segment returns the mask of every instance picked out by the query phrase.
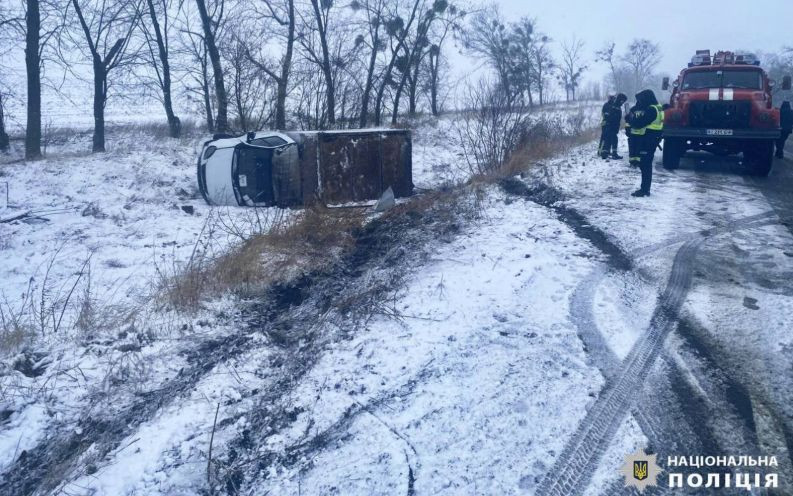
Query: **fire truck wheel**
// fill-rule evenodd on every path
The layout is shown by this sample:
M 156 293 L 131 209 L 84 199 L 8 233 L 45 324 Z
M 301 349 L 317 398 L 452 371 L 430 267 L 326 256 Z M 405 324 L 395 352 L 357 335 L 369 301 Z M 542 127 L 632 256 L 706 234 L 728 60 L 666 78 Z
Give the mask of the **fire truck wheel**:
M 769 140 L 749 144 L 744 152 L 744 159 L 752 174 L 758 176 L 768 176 L 771 170 L 773 162 L 774 142 Z
M 664 168 L 671 170 L 679 168 L 681 158 L 685 151 L 683 140 L 668 138 L 664 140 L 662 157 L 663 159 L 663 164 Z

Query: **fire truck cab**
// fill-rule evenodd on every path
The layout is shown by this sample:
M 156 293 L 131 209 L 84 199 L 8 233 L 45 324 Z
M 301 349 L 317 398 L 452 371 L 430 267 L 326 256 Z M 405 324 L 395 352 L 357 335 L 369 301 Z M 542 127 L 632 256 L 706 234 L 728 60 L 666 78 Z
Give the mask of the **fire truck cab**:
M 765 176 L 769 174 L 773 163 L 774 142 L 780 135 L 780 111 L 772 106 L 772 92 L 774 83 L 760 66 L 760 62 L 756 56 L 750 53 L 720 51 L 711 57 L 710 50 L 698 50 L 686 68 L 682 70 L 673 84 L 669 107 L 665 112 L 663 159 L 664 168 L 672 169 L 677 168 L 681 158 L 687 150 L 703 150 L 719 155 L 743 154 L 743 161 L 752 173 Z M 784 76 L 782 89 L 790 89 L 791 83 L 790 76 Z M 669 89 L 669 79 L 664 77 L 663 90 Z

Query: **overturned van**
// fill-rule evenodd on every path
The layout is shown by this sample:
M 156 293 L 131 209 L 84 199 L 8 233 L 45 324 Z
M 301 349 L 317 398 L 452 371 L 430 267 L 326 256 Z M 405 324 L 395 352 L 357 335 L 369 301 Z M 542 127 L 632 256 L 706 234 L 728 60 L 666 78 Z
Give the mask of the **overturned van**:
M 204 144 L 198 159 L 198 184 L 204 199 L 211 205 L 250 206 L 294 206 L 319 201 L 328 204 L 355 202 L 377 199 L 390 186 L 396 197 L 410 196 L 413 190 L 412 178 L 411 137 L 409 130 L 376 129 L 372 130 L 309 131 L 287 132 L 261 131 L 233 137 L 217 136 Z

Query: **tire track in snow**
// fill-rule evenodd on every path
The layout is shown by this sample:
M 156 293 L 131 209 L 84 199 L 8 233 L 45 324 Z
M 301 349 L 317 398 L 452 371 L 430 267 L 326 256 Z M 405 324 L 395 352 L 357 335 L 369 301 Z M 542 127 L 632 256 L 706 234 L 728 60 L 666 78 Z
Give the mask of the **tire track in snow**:
M 583 489 L 601 456 L 632 406 L 637 392 L 642 388 L 644 379 L 657 356 L 666 337 L 676 324 L 678 311 L 691 283 L 694 258 L 704 238 L 699 237 L 683 244 L 676 254 L 669 280 L 653 315 L 648 331 L 637 341 L 625 360 L 623 369 L 608 389 L 591 408 L 566 447 L 540 486 L 537 495 L 557 495 L 564 496 Z
M 571 297 L 571 315 L 576 326 L 579 334 L 595 364 L 609 381 L 619 374 L 621 361 L 606 342 L 603 335 L 599 330 L 592 309 L 592 304 L 596 290 L 600 283 L 613 269 L 600 263 L 578 284 Z M 662 249 L 684 242 L 707 236 L 713 236 L 727 232 L 754 227 L 758 227 L 775 222 L 768 220 L 777 217 L 773 211 L 769 211 L 731 221 L 724 225 L 696 232 L 679 235 L 664 241 L 645 246 L 631 251 L 624 255 L 633 260 L 642 258 Z
M 699 247 L 706 238 L 717 234 L 774 223 L 775 213 L 771 211 L 731 221 L 725 225 L 675 237 L 631 252 L 632 258 L 638 258 L 683 241 L 683 245 L 677 252 L 667 286 L 653 315 L 649 330 L 635 345 L 625 360 L 625 367 L 619 372 L 619 360 L 605 342 L 602 334 L 598 331 L 591 305 L 597 285 L 607 275 L 608 269 L 601 265 L 591 272 L 576 289 L 571 299 L 571 313 L 581 336 L 594 361 L 608 379 L 614 378 L 607 391 L 590 410 L 573 437 L 548 474 L 555 474 L 553 479 L 546 477 L 539 489 L 538 495 L 564 495 L 574 491 L 583 491 L 600 458 L 623 419 L 633 406 L 636 395 L 661 349 L 666 336 L 676 325 L 678 312 L 691 281 L 694 258 Z M 648 405 L 639 405 L 636 409 L 636 418 L 651 444 L 657 447 L 661 445 L 661 440 L 651 425 L 645 411 Z M 668 364 L 674 366 L 673 361 L 667 360 Z

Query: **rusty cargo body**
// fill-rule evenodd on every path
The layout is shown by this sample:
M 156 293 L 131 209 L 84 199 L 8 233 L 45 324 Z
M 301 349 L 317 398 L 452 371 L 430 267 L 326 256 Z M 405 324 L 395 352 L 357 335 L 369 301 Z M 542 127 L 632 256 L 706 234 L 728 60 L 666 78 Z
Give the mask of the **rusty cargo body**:
M 375 200 L 390 187 L 397 198 L 412 195 L 412 144 L 410 131 L 394 129 L 368 129 L 360 130 L 305 131 L 284 132 L 262 131 L 234 137 L 219 137 L 204 143 L 198 162 L 198 177 L 199 189 L 207 202 L 214 205 L 269 206 L 299 206 L 318 201 L 328 205 Z

